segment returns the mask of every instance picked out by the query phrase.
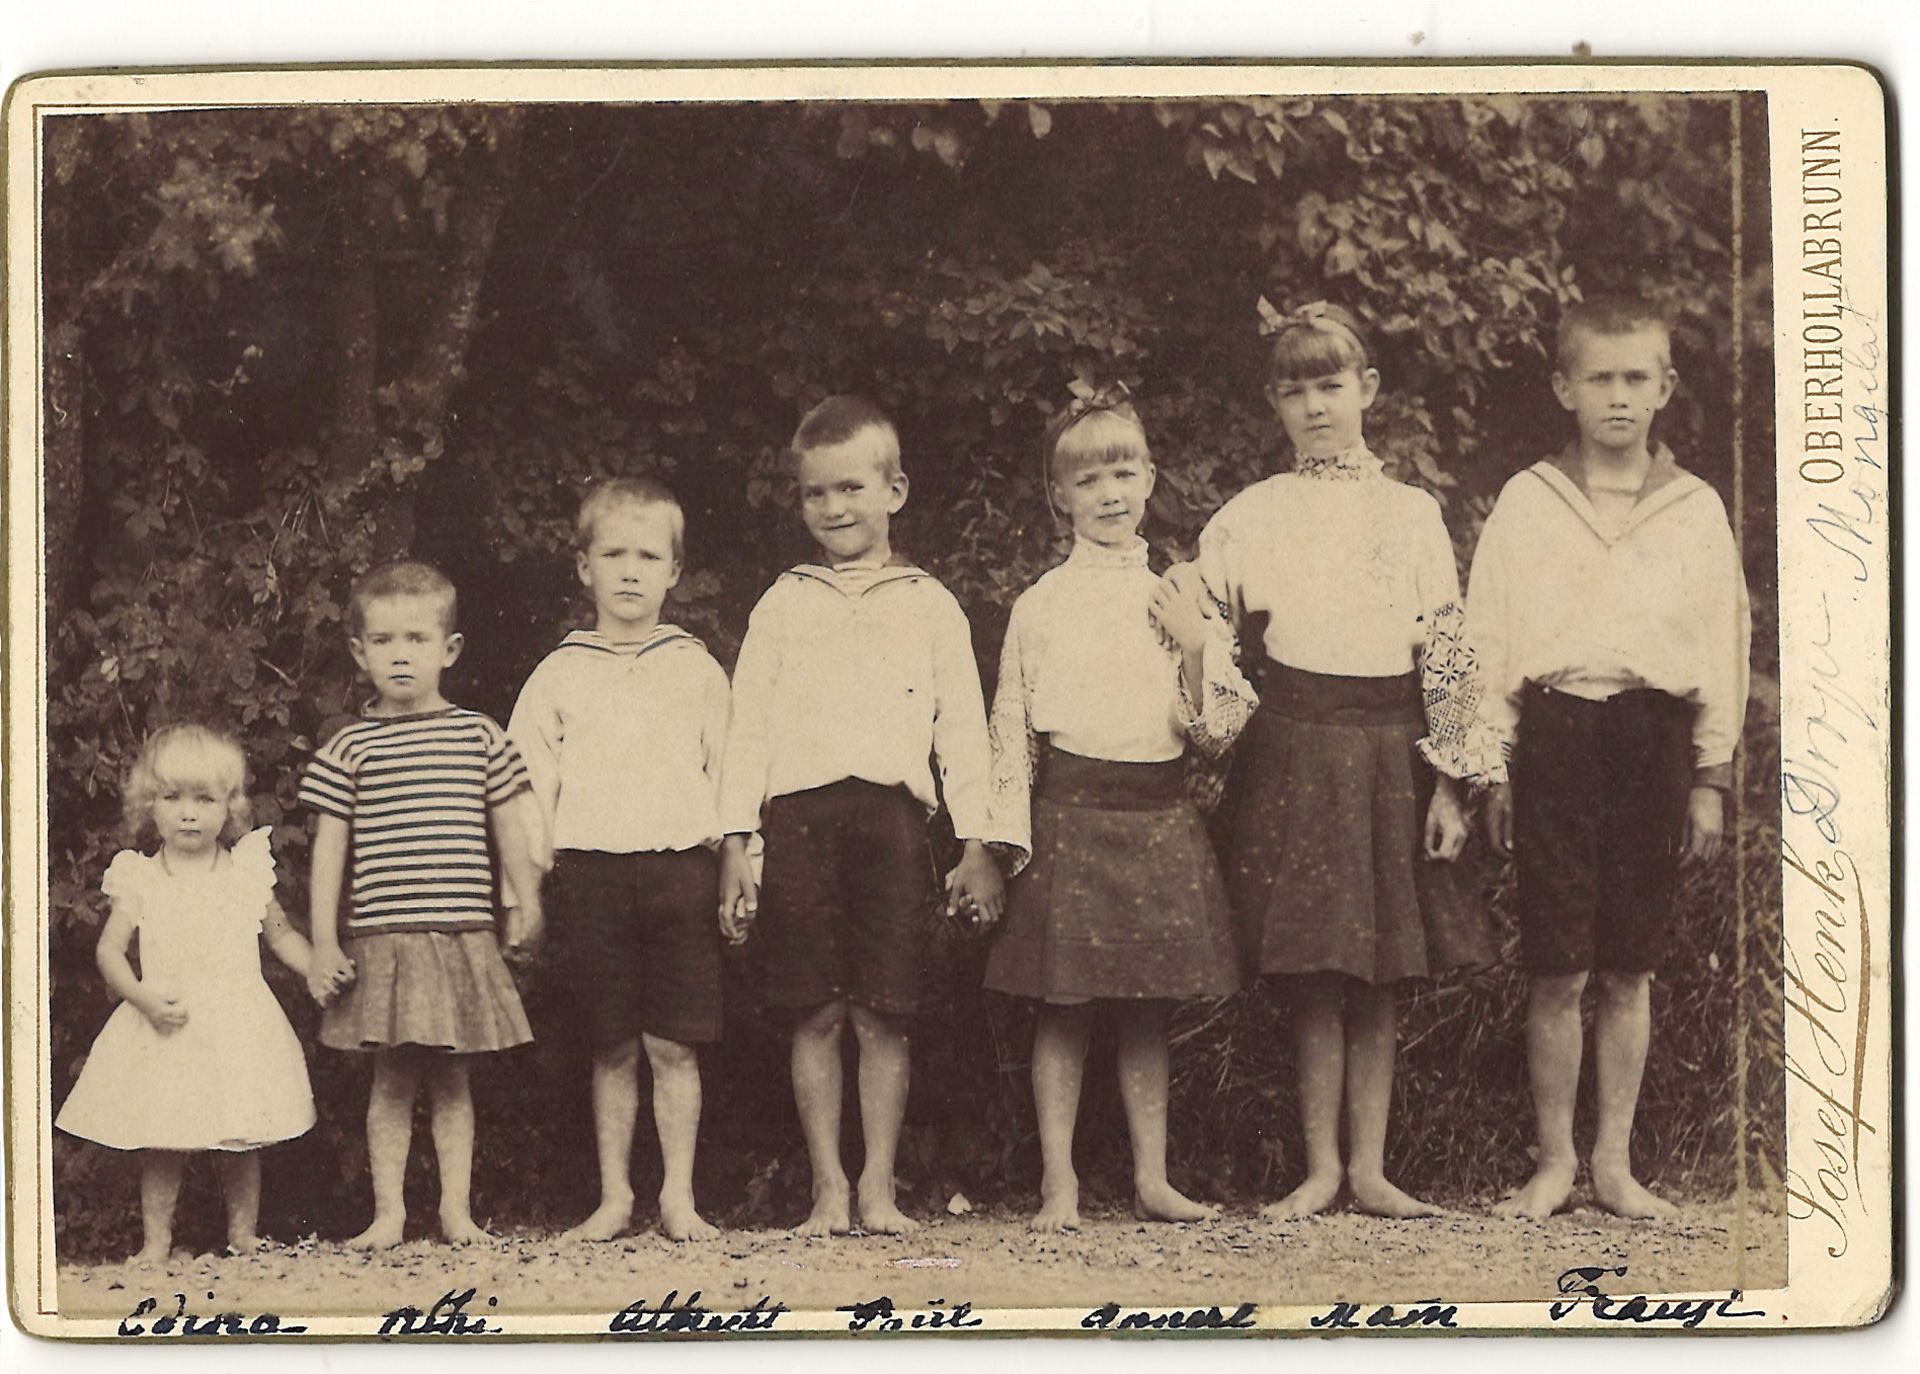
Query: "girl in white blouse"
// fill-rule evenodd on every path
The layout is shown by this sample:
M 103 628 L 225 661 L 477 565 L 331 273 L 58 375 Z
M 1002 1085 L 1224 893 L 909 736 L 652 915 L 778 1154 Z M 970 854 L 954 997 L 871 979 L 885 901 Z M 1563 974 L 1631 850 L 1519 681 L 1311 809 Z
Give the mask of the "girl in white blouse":
M 1136 1212 L 1144 1219 L 1199 1220 L 1218 1212 L 1176 1191 L 1166 1176 L 1167 999 L 1231 994 L 1239 981 L 1224 887 L 1200 820 L 1183 789 L 1183 755 L 1189 742 L 1211 754 L 1224 750 L 1253 710 L 1250 690 L 1235 669 L 1225 623 L 1154 577 L 1139 530 L 1155 477 L 1144 433 L 1122 390 L 1080 396 L 1052 426 L 1046 447 L 1048 498 L 1071 521 L 1075 542 L 1070 556 L 1021 595 L 1011 612 L 990 724 L 993 752 L 990 831 L 1015 858 L 1008 913 L 987 967 L 986 986 L 1038 1003 L 1032 1072 L 1043 1158 L 1042 1205 L 1032 1224 L 1037 1231 L 1071 1229 L 1080 1223 L 1072 1147 L 1084 1059 L 1096 1009 L 1106 1008 L 1115 1023 L 1119 1083 L 1133 1149 Z
M 1365 442 L 1363 420 L 1380 386 L 1356 320 L 1339 308 L 1317 303 L 1280 322 L 1267 394 L 1296 453 L 1295 469 L 1243 490 L 1216 514 L 1200 537 L 1197 588 L 1187 568 L 1173 570 L 1173 583 L 1210 601 L 1264 652 L 1252 675 L 1262 703 L 1240 748 L 1229 803 L 1226 878 L 1248 976 L 1288 975 L 1308 1170 L 1304 1183 L 1264 1213 L 1291 1218 L 1331 1207 L 1344 1182 L 1362 1210 L 1396 1218 L 1432 1214 L 1436 1208 L 1397 1189 L 1384 1175 L 1384 1143 L 1395 1051 L 1398 981 L 1492 961 L 1486 926 L 1471 885 L 1454 871 L 1468 834 L 1459 789 L 1498 766 L 1498 750 L 1476 716 L 1477 681 L 1464 637 L 1455 556 L 1437 504 L 1429 494 L 1387 477 Z M 1338 1143 L 1343 1102 L 1350 1127 L 1344 1167 Z

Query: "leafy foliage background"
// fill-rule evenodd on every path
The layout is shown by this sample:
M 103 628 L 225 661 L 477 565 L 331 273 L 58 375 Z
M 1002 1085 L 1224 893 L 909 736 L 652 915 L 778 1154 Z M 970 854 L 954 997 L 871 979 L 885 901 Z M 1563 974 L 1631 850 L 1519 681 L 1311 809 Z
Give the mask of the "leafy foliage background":
M 568 531 L 583 485 L 608 472 L 662 475 L 687 506 L 689 560 L 670 612 L 730 663 L 754 598 L 805 549 L 775 459 L 803 408 L 836 389 L 871 393 L 898 417 L 913 489 L 895 538 L 961 597 L 989 683 L 1011 600 L 1065 549 L 1039 487 L 1039 434 L 1076 375 L 1132 385 L 1161 469 L 1147 528 L 1161 558 L 1182 557 L 1220 502 L 1288 461 L 1263 402 L 1255 301 L 1341 300 L 1371 325 L 1385 382 L 1368 433 L 1395 473 L 1440 497 L 1464 561 L 1501 482 L 1566 438 L 1548 387 L 1553 321 L 1583 291 L 1636 289 L 1671 310 L 1682 386 L 1659 433 L 1735 507 L 1735 432 L 1749 455 L 1772 451 L 1763 104 L 1637 96 L 1586 100 L 1314 97 L 1195 102 L 673 107 L 326 107 L 58 117 L 45 124 L 46 529 L 54 1101 L 62 1100 L 110 1006 L 90 955 L 105 910 L 97 879 L 120 845 L 118 783 L 146 731 L 181 716 L 221 722 L 244 738 L 260 824 L 274 824 L 284 906 L 304 923 L 306 831 L 293 799 L 303 761 L 358 700 L 341 614 L 352 574 L 403 549 L 440 562 L 460 586 L 468 645 L 449 694 L 504 719 L 528 670 L 587 609 L 572 575 Z M 1687 882 L 1664 976 L 1635 1151 L 1658 1185 L 1695 1194 L 1780 1189 L 1777 705 L 1770 469 L 1750 459 L 1739 515 L 1759 622 L 1737 852 Z M 911 1203 L 1019 1201 L 1037 1182 L 1024 1011 L 978 991 L 985 950 L 930 915 L 939 989 L 920 1026 L 902 1178 Z M 1481 981 L 1416 990 L 1406 1004 L 1389 1165 L 1409 1187 L 1465 1202 L 1525 1173 L 1530 1133 L 1516 975 L 1511 964 Z M 1180 1010 L 1176 1024 L 1175 1175 L 1211 1198 L 1271 1196 L 1300 1169 L 1284 1008 L 1262 993 Z M 523 981 L 540 1044 L 497 1062 L 479 1083 L 478 1206 L 501 1224 L 556 1225 L 586 1210 L 592 1186 L 585 1072 L 551 964 Z M 707 1057 L 700 1192 L 722 1221 L 765 1225 L 797 1215 L 807 1183 L 778 1028 L 759 1012 L 750 958 L 729 965 L 729 1038 Z M 365 1220 L 364 1065 L 313 1049 L 320 1127 L 268 1155 L 265 1223 L 278 1234 L 344 1234 Z M 128 1246 L 138 1222 L 129 1160 L 59 1137 L 54 1167 L 61 1254 L 92 1257 Z M 1125 1135 L 1105 1069 L 1094 1068 L 1081 1130 L 1090 1193 L 1126 1196 Z M 271 977 L 309 1046 L 316 1019 L 293 978 Z M 1487 895 L 1512 952 L 1505 877 L 1486 865 Z M 214 1239 L 217 1207 L 194 1205 L 194 1178 L 181 1221 Z M 642 1131 L 638 1185 L 658 1164 Z

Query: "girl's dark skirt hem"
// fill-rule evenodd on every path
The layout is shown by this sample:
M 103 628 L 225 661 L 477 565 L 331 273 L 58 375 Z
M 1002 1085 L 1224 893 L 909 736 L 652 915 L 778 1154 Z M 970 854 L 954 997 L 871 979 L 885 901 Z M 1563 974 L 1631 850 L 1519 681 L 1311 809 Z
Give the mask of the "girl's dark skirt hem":
M 1311 673 L 1268 662 L 1257 685 L 1262 702 L 1241 741 L 1226 817 L 1226 878 L 1246 975 L 1341 973 L 1374 985 L 1488 967 L 1495 959 L 1490 934 L 1469 869 L 1424 857 L 1423 831 L 1435 775 L 1415 746 L 1426 733 L 1418 674 L 1386 678 L 1353 678 Z
M 1229 995 L 1240 985 L 1226 892 L 1202 823 L 1182 789 L 1184 762 L 1128 763 L 1092 759 L 1049 748 L 1043 758 L 1032 806 L 1033 858 L 1010 887 L 1007 917 L 989 958 L 984 985 L 991 990 L 1062 1006 L 1101 999 L 1156 1000 Z

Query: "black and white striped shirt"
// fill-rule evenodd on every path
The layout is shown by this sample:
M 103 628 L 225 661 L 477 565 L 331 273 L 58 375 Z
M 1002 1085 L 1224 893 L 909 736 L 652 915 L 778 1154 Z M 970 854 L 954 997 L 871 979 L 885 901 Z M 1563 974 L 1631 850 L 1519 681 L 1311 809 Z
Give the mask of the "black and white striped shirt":
M 489 927 L 493 920 L 493 880 L 488 845 L 488 807 L 504 802 L 528 784 L 521 756 L 498 724 L 483 714 L 456 706 L 422 714 L 361 720 L 342 729 L 315 754 L 302 781 L 299 800 L 313 810 L 345 819 L 351 827 L 352 909 L 346 923 L 347 935 L 410 931 L 456 931 Z

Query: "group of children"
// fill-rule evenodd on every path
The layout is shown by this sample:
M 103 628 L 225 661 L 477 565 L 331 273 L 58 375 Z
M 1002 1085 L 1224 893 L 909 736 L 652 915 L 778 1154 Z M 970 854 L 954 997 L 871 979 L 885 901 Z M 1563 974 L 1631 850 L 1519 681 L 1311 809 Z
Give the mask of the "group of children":
M 1032 1075 L 1043 1168 L 1038 1230 L 1079 1225 L 1073 1140 L 1087 1044 L 1097 1018 L 1111 1019 L 1140 1217 L 1199 1221 L 1218 1209 L 1182 1195 L 1166 1176 L 1169 1004 L 1262 983 L 1291 1004 L 1307 1176 L 1265 1214 L 1306 1217 L 1347 1193 L 1366 1212 L 1402 1218 L 1435 1211 L 1384 1176 L 1400 985 L 1494 959 L 1476 885 L 1457 866 L 1478 801 L 1491 847 L 1516 861 L 1539 1168 L 1501 1209 L 1545 1218 L 1570 1197 L 1584 984 L 1598 981 L 1595 1199 L 1628 1217 L 1671 1210 L 1633 1178 L 1627 1148 L 1649 1033 L 1649 998 L 1679 869 L 1717 852 L 1745 704 L 1748 618 L 1740 561 L 1720 498 L 1649 435 L 1676 382 L 1666 325 L 1635 302 L 1572 306 L 1559 330 L 1555 393 L 1576 427 L 1567 450 L 1512 477 L 1479 539 L 1463 608 L 1451 543 L 1434 498 L 1386 476 L 1363 431 L 1380 383 L 1357 319 L 1334 305 L 1303 306 L 1277 329 L 1268 394 L 1295 464 L 1229 500 L 1204 528 L 1195 560 L 1156 576 L 1139 532 L 1156 478 L 1146 435 L 1122 388 L 1077 396 L 1048 429 L 1041 483 L 1073 550 L 1014 602 L 989 714 L 963 609 L 937 580 L 893 551 L 889 525 L 909 493 L 894 425 L 871 402 L 834 396 L 806 415 L 791 445 L 801 516 L 820 557 L 782 573 L 754 609 L 731 681 L 696 638 L 660 618 L 683 567 L 683 515 L 667 489 L 645 478 L 603 481 L 579 509 L 577 572 L 596 609 L 529 677 L 506 729 L 443 698 L 439 678 L 461 652 L 452 585 L 422 563 L 389 564 L 354 585 L 351 647 L 375 698 L 311 759 L 299 795 L 315 815 L 309 939 L 276 906 L 266 830 L 248 831 L 244 760 L 229 738 L 193 725 L 153 735 L 129 781 L 127 816 L 160 847 L 113 860 L 98 963 L 121 998 L 57 1122 L 72 1133 L 143 1153 L 144 1256 L 165 1257 L 185 1151 L 216 1152 L 236 1248 L 257 1244 L 258 1146 L 299 1135 L 315 1120 L 301 1050 L 259 973 L 258 932 L 323 1005 L 322 1043 L 373 1055 L 367 1131 L 376 1213 L 357 1246 L 398 1243 L 413 1104 L 425 1082 L 447 1239 L 473 1240 L 471 1058 L 531 1038 L 506 960 L 539 944 L 551 904 L 575 1012 L 590 1039 L 600 1204 L 569 1236 L 608 1240 L 632 1224 L 630 1157 L 644 1051 L 663 1165 L 659 1225 L 674 1240 L 710 1236 L 691 1187 L 702 1090 L 695 1047 L 720 1037 L 721 940 L 756 947 L 769 1005 L 791 1017 L 791 1085 L 813 1174 L 805 1235 L 911 1231 L 893 1180 L 930 904 L 996 932 L 985 985 L 1036 1005 Z M 1188 796 L 1188 752 L 1232 760 L 1215 842 Z M 842 1044 L 851 1029 L 865 1152 L 856 1182 L 841 1161 Z M 926 821 L 943 804 L 964 851 L 940 891 Z M 509 905 L 497 937 L 492 842 Z

